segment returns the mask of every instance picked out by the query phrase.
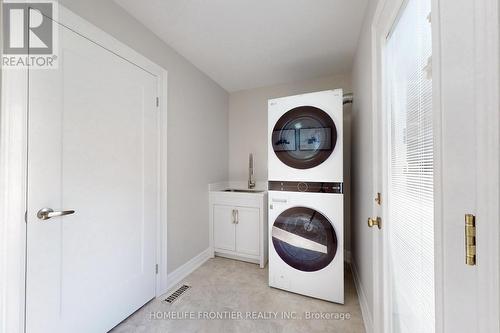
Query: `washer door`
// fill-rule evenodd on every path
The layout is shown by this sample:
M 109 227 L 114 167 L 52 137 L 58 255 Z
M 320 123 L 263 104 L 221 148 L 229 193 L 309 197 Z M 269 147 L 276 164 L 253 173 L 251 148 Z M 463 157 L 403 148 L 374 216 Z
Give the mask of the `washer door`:
M 328 219 L 319 212 L 309 208 L 303 207 L 294 207 L 286 210 L 278 216 L 273 225 L 272 230 L 272 240 L 274 248 L 282 260 L 292 267 L 299 270 L 310 272 L 320 270 L 329 265 L 336 255 L 337 249 L 337 238 L 332 225 Z
M 299 106 L 285 113 L 277 122 L 273 130 L 272 137 L 272 143 L 273 149 L 278 158 L 284 163 L 289 166 L 296 169 L 308 169 L 317 166 L 326 160 L 331 154 L 335 147 L 337 139 L 337 132 L 335 124 L 331 117 L 324 111 L 318 108 L 311 106 Z

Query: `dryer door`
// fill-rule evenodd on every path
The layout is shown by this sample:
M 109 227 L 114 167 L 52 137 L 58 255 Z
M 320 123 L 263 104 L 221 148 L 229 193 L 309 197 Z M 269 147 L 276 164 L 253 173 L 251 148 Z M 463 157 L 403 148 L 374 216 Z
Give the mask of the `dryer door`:
M 330 264 L 337 252 L 337 239 L 335 231 L 330 221 L 323 215 L 319 212 L 310 208 L 302 207 L 294 207 L 286 210 L 277 217 L 272 228 L 272 240 L 274 248 L 282 260 L 292 267 L 299 270 L 309 272 L 321 270 Z
M 275 153 L 280 160 L 285 164 L 296 169 L 308 169 L 319 165 L 329 158 L 335 147 L 337 140 L 337 130 L 334 122 L 330 116 L 324 111 L 318 108 L 311 106 L 301 106 L 292 109 L 284 114 L 276 123 L 273 130 L 272 137 L 272 146 Z

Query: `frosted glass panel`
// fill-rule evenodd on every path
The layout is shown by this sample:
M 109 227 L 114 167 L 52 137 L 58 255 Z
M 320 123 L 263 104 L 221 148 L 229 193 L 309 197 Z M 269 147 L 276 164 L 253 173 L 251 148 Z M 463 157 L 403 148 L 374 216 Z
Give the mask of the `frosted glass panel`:
M 387 228 L 391 294 L 391 317 L 392 333 L 431 333 L 435 332 L 434 278 L 433 159 L 432 96 L 431 72 L 428 63 L 431 56 L 431 26 L 428 20 L 430 9 L 430 0 L 409 0 L 403 9 L 388 39 L 386 51 L 386 64 L 389 100 L 387 113 L 390 120 L 390 161 L 388 206 L 389 210 Z

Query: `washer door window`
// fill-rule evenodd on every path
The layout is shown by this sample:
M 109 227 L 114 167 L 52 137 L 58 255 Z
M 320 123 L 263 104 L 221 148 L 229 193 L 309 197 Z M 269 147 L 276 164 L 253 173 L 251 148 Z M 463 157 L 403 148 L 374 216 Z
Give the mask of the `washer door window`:
M 325 161 L 331 154 L 335 147 L 337 139 L 337 131 L 333 120 L 327 113 L 318 108 L 310 106 L 302 106 L 293 109 L 285 113 L 277 122 L 273 130 L 272 137 L 272 142 L 273 148 L 277 156 L 282 162 L 291 167 L 297 169 L 307 169 L 315 167 Z
M 294 207 L 286 210 L 278 216 L 272 227 L 272 240 L 275 250 L 284 262 L 296 269 L 309 272 L 321 270 L 330 264 L 336 255 L 337 247 L 337 240 L 335 232 L 329 220 L 319 212 L 309 208 L 301 207 Z

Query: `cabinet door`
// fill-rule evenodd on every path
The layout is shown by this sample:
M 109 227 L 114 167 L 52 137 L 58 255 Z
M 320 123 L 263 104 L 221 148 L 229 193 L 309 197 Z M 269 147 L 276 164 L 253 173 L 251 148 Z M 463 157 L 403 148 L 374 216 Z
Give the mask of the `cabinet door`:
M 260 241 L 259 233 L 260 219 L 259 208 L 247 208 L 237 207 L 236 241 L 236 252 L 251 255 L 259 255 Z
M 233 214 L 234 207 L 230 206 L 218 205 L 214 205 L 213 211 L 214 245 L 215 249 L 220 249 L 234 251 L 235 249 L 235 225 L 234 221 Z

